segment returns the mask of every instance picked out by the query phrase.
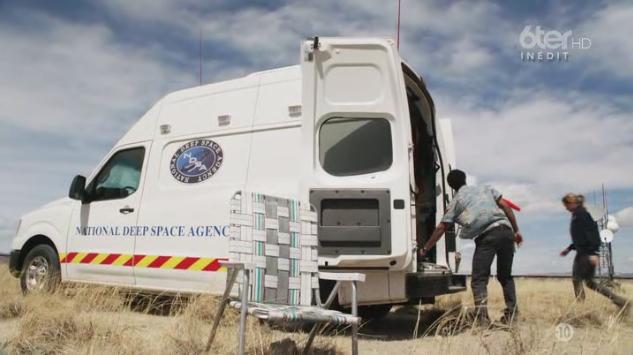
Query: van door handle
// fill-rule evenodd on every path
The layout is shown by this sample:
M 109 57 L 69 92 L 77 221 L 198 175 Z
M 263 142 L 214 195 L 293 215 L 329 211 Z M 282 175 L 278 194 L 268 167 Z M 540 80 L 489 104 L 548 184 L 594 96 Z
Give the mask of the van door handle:
M 134 208 L 128 207 L 130 206 L 126 206 L 120 209 L 119 208 L 119 212 L 123 214 L 128 214 L 134 212 Z

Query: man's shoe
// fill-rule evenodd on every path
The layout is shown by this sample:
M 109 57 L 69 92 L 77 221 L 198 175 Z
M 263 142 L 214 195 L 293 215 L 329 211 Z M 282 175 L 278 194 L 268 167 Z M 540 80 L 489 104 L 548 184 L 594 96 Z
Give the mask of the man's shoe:
M 517 320 L 518 313 L 511 313 L 507 312 L 509 313 L 504 313 L 499 320 L 499 322 L 505 325 L 510 325 L 516 322 Z
M 489 318 L 486 316 L 479 316 L 475 318 L 474 322 L 475 326 L 477 326 L 483 328 L 488 328 L 491 326 L 491 322 Z

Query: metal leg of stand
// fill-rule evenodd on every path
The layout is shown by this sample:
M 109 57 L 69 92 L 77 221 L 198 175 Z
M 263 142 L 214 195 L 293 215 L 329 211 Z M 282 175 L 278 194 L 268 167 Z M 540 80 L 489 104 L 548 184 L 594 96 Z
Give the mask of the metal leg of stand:
M 244 277 L 242 289 L 241 302 L 240 326 L 239 333 L 239 345 L 238 354 L 242 355 L 245 353 L 246 319 L 248 304 L 248 293 L 250 273 L 246 268 L 244 271 Z

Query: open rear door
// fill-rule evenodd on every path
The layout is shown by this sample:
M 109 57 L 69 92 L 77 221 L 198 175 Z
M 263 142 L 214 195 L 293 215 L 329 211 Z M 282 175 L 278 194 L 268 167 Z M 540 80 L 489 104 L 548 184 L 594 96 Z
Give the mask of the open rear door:
M 310 202 L 315 205 L 320 215 L 319 224 L 320 255 L 330 258 L 329 265 L 379 266 L 391 269 L 403 268 L 410 261 L 412 236 L 410 222 L 409 172 L 408 149 L 411 141 L 409 116 L 400 57 L 392 40 L 371 38 L 317 38 L 303 42 L 301 57 L 303 88 L 303 127 L 305 156 L 310 158 L 305 189 L 310 190 Z
M 303 56 L 302 60 L 304 105 L 313 102 L 313 107 L 304 107 L 304 113 L 308 113 L 317 121 L 333 114 L 345 112 L 351 113 L 372 112 L 389 114 L 394 117 L 398 117 L 402 109 L 402 101 L 398 96 L 403 94 L 401 63 L 392 40 L 383 39 L 341 38 L 321 38 L 303 42 Z

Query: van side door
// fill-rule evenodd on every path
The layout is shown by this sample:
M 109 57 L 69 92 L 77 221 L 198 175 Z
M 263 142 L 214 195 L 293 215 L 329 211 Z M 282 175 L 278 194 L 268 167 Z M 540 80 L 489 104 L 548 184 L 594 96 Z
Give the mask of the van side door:
M 132 263 L 134 244 L 134 232 L 137 222 L 142 192 L 144 166 L 149 150 L 149 143 L 140 143 L 117 148 L 92 177 L 86 188 L 86 200 L 75 206 L 69 227 L 67 249 L 60 261 L 66 265 L 68 280 L 84 281 L 129 286 L 134 284 Z

